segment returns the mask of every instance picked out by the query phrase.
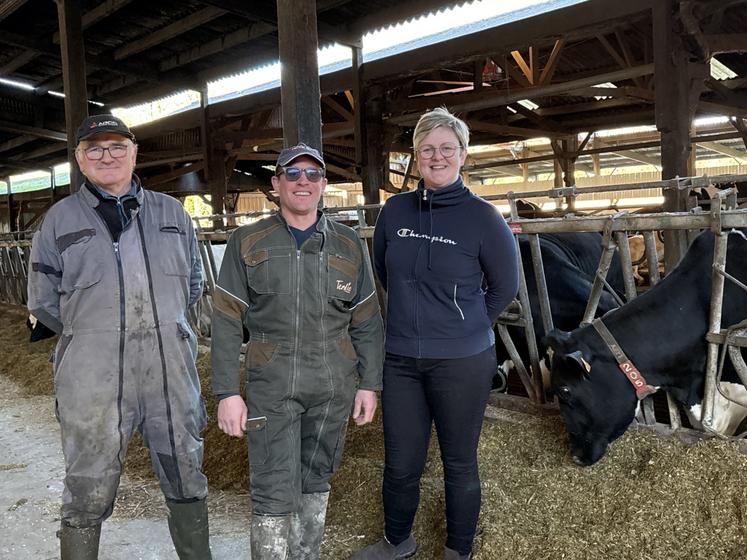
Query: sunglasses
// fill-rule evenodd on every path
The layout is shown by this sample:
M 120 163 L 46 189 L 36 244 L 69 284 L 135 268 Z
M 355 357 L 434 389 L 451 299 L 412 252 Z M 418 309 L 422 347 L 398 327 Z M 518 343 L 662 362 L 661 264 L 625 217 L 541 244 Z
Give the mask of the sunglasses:
M 295 182 L 299 180 L 302 174 L 305 174 L 308 180 L 313 183 L 319 182 L 325 175 L 325 170 L 320 168 L 314 167 L 303 168 L 295 167 L 281 167 L 280 171 L 277 175 L 285 174 L 287 180 L 291 182 Z

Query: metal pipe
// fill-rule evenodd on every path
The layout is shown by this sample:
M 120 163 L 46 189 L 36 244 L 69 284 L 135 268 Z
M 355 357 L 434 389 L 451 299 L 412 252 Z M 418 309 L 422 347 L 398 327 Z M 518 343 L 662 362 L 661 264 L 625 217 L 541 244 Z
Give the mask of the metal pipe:
M 712 283 L 710 315 L 708 332 L 712 334 L 720 334 L 724 285 L 725 278 L 717 271 L 719 267 L 724 267 L 726 260 L 728 234 L 719 231 L 715 236 L 715 241 L 713 267 L 711 278 Z M 706 430 L 713 429 L 713 420 L 719 352 L 719 344 L 714 342 L 708 342 L 704 395 L 701 417 L 701 422 Z
M 636 298 L 637 292 L 632 270 L 632 262 L 628 237 L 626 232 L 618 231 L 613 233 L 617 245 L 621 259 L 624 285 L 626 300 L 629 302 Z

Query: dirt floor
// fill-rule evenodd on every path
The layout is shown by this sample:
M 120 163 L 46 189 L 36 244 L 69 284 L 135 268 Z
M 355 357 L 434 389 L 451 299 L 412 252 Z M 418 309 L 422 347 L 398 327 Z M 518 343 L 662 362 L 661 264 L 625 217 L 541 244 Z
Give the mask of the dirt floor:
M 484 427 L 479 453 L 482 476 L 483 505 L 475 545 L 474 559 L 587 560 L 602 558 L 629 560 L 744 558 L 747 545 L 747 487 L 743 481 L 747 460 L 730 442 L 708 439 L 690 447 L 643 431 L 631 430 L 611 447 L 609 454 L 593 468 L 579 468 L 570 461 L 562 425 L 557 417 L 539 417 L 493 410 Z M 0 538 L 0 558 L 53 558 L 62 470 L 58 430 L 53 415 L 50 355 L 54 342 L 29 343 L 22 310 L 0 306 L 0 516 L 0 532 L 12 539 Z M 362 546 L 380 538 L 382 525 L 380 490 L 384 448 L 379 422 L 361 429 L 350 425 L 344 461 L 334 481 L 322 558 L 343 559 Z M 126 477 L 113 517 L 105 529 L 101 558 L 174 558 L 162 518 L 162 501 L 143 450 L 137 443 L 131 448 Z M 213 421 L 205 434 L 206 448 L 205 469 L 211 484 L 211 523 L 215 558 L 247 558 L 246 443 L 222 436 Z M 442 473 L 437 446 L 433 441 L 422 484 L 422 495 L 415 530 L 421 548 L 415 559 L 439 559 L 445 537 Z M 203 351 L 198 362 L 210 414 L 215 414 L 215 403 L 209 389 L 209 358 Z M 150 546 L 141 546 L 143 534 L 156 535 Z

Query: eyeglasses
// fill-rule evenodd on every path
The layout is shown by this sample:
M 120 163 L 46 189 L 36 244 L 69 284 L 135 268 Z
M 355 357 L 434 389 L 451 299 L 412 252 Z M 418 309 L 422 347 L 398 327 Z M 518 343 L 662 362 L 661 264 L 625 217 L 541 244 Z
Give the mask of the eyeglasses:
M 325 175 L 325 170 L 320 168 L 314 167 L 301 168 L 297 167 L 281 167 L 277 175 L 285 174 L 288 181 L 293 182 L 298 181 L 303 173 L 310 182 L 315 183 L 319 182 Z
M 128 145 L 122 144 L 114 144 L 107 147 L 96 146 L 85 149 L 84 152 L 88 160 L 96 161 L 101 160 L 104 156 L 104 152 L 107 150 L 112 158 L 117 159 L 124 157 L 128 151 Z
M 438 147 L 438 150 L 443 158 L 449 158 L 453 157 L 458 149 L 462 148 L 462 145 L 447 144 L 443 144 Z M 433 146 L 425 146 L 416 150 L 421 159 L 430 159 L 434 157 L 437 148 Z

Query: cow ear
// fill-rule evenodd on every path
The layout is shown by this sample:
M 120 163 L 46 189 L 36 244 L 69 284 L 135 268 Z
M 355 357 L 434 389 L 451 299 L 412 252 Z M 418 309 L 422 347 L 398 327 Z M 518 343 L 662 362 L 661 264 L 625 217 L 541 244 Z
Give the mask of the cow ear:
M 552 349 L 554 353 L 563 353 L 562 350 L 567 342 L 570 338 L 570 333 L 559 329 L 553 329 L 542 339 L 541 344 L 546 347 Z
M 567 358 L 572 359 L 584 372 L 584 377 L 588 378 L 588 377 L 591 372 L 591 365 L 584 357 L 580 350 L 577 350 L 569 354 L 567 354 Z

